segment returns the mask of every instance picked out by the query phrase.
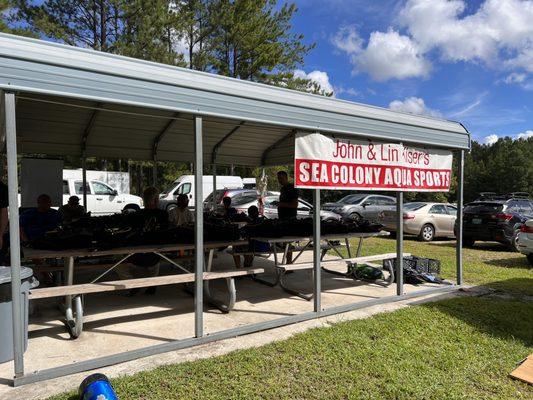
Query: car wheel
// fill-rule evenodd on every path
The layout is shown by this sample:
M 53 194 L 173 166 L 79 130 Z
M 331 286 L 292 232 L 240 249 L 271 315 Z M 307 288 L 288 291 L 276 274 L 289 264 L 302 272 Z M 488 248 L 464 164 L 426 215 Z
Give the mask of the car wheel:
M 520 250 L 518 246 L 518 236 L 520 232 L 520 230 L 515 230 L 514 234 L 511 240 L 509 247 L 510 250 L 515 252 L 519 252 Z
M 435 231 L 433 226 L 429 224 L 425 224 L 422 228 L 419 235 L 419 239 L 423 241 L 428 242 L 432 241 L 434 239 Z
M 353 214 L 352 212 L 349 216 L 350 219 L 356 222 L 361 222 L 363 218 L 362 217 L 359 213 L 355 212 Z
M 175 203 L 167 205 L 166 210 L 168 212 L 169 212 L 178 206 L 176 205 L 178 204 L 173 204 Z
M 124 206 L 122 210 L 123 213 L 136 212 L 141 210 L 140 206 L 136 204 L 128 204 Z
M 471 238 L 463 238 L 462 245 L 463 243 L 463 247 L 465 247 L 470 248 L 474 246 L 475 240 Z
M 533 267 L 533 253 L 531 253 L 527 255 L 527 258 L 531 266 L 532 265 Z

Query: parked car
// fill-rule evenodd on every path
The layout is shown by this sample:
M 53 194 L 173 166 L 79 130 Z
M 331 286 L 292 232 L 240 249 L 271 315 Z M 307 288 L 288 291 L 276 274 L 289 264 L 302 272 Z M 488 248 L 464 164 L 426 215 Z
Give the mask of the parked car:
M 464 209 L 463 236 L 463 244 L 467 247 L 473 246 L 476 241 L 495 241 L 506 245 L 511 249 L 515 251 L 519 251 L 517 240 L 518 234 L 522 225 L 527 220 L 533 218 L 533 200 L 526 197 L 521 197 L 516 194 L 512 194 L 507 196 L 487 196 L 466 205 Z
M 249 206 L 257 206 L 260 210 L 259 202 L 260 194 L 254 190 L 238 189 L 233 190 L 223 190 L 217 191 L 217 205 L 222 208 L 222 197 L 230 197 L 232 201 L 231 205 L 236 209 L 238 213 L 247 213 Z M 271 219 L 278 219 L 277 205 L 279 201 L 279 192 L 268 192 L 263 201 L 263 217 Z M 297 213 L 297 218 L 306 218 L 312 216 L 313 206 L 305 200 L 299 199 L 299 203 Z M 321 220 L 340 220 L 341 216 L 335 213 L 321 210 Z M 212 202 L 212 196 L 210 195 L 204 204 L 204 209 L 210 209 Z
M 277 207 L 279 200 L 279 195 L 274 195 L 270 196 L 266 196 L 264 199 L 264 210 L 263 214 L 265 218 L 274 219 L 278 218 L 278 212 Z M 298 204 L 297 214 L 297 218 L 307 218 L 312 216 L 313 210 L 313 206 L 305 200 L 299 199 Z M 339 220 L 343 218 L 340 215 L 330 211 L 322 210 L 321 209 L 320 214 L 321 220 L 325 221 L 328 220 Z
M 405 234 L 418 236 L 420 240 L 428 242 L 437 237 L 446 237 L 450 238 L 455 237 L 454 230 L 457 214 L 457 207 L 452 204 L 448 204 L 429 202 L 412 202 L 404 204 L 403 221 L 403 229 Z M 384 225 L 386 230 L 392 232 L 396 232 L 396 211 L 391 211 L 387 210 L 382 213 L 383 217 L 381 221 Z
M 533 267 L 533 219 L 530 219 L 523 224 L 520 229 L 517 239 L 517 243 L 519 251 L 523 254 L 527 256 L 529 262 Z
M 87 201 L 87 209 L 93 216 L 113 214 L 122 212 L 124 209 L 133 208 L 137 209 L 143 207 L 142 197 L 126 194 L 120 194 L 114 189 L 105 183 L 95 180 L 88 180 L 86 185 Z M 76 195 L 80 198 L 80 204 L 83 204 L 83 181 L 76 179 L 63 179 L 63 203 L 67 204 L 69 196 Z
M 365 219 L 372 221 L 378 221 L 381 211 L 394 211 L 396 208 L 396 199 L 389 196 L 362 193 L 360 194 L 352 194 L 344 197 L 336 203 L 325 203 L 322 210 L 333 212 L 340 215 L 344 218 L 348 218 L 356 220 Z
M 224 197 L 228 197 L 232 199 L 231 207 L 236 208 L 237 212 L 242 212 L 246 213 L 248 209 L 251 205 L 258 205 L 259 193 L 254 189 L 220 189 L 222 190 L 217 190 L 215 194 L 217 207 L 222 207 L 222 200 Z M 213 202 L 213 192 L 204 200 L 204 209 L 211 209 Z
M 194 207 L 195 201 L 195 184 L 194 175 L 182 175 L 171 184 L 168 188 L 161 192 L 159 204 L 160 208 L 168 210 L 175 208 L 178 195 L 185 194 L 189 197 L 189 207 Z M 243 181 L 241 177 L 235 176 L 217 176 L 216 182 L 217 190 L 234 189 L 243 189 Z M 213 191 L 213 176 L 209 175 L 203 175 L 203 202 Z

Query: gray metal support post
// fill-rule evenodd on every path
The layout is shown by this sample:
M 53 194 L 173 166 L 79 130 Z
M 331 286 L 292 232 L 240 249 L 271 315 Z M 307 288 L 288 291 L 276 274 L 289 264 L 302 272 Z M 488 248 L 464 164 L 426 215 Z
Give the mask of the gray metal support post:
M 83 206 L 86 212 L 88 211 L 87 196 L 87 176 L 86 159 L 86 155 L 85 151 L 83 151 L 82 158 L 82 188 Z
M 204 261 L 203 214 L 203 154 L 202 131 L 202 117 L 194 117 L 194 133 L 195 139 L 194 152 L 195 150 L 194 161 L 195 189 L 195 282 L 195 336 L 198 338 L 203 336 L 203 283 Z
M 157 157 L 154 157 L 153 160 L 153 170 L 152 181 L 152 185 L 153 187 L 157 187 L 157 178 L 158 174 L 157 163 Z
M 314 275 L 314 312 L 319 313 L 322 311 L 321 306 L 321 251 L 320 240 L 321 236 L 320 201 L 320 190 L 316 188 L 313 192 L 313 253 Z
M 216 187 L 217 189 L 217 172 L 216 163 L 213 163 L 212 167 L 213 183 L 213 191 L 212 206 L 213 212 L 215 212 L 217 208 Z
M 22 376 L 24 372 L 23 355 L 24 351 L 23 324 L 23 314 L 20 294 L 21 292 L 21 280 L 20 233 L 18 203 L 18 178 L 16 120 L 16 101 L 14 93 L 6 93 L 4 101 L 5 109 L 6 148 L 8 171 L 9 222 L 11 277 L 13 329 L 14 359 L 14 367 L 15 377 Z
M 396 209 L 397 213 L 396 230 L 396 238 L 397 266 L 396 270 L 397 294 L 399 296 L 404 294 L 403 283 L 403 247 L 404 243 L 403 232 L 403 192 L 397 192 L 396 201 L 397 199 L 397 205 Z
M 456 249 L 456 262 L 457 274 L 456 281 L 458 285 L 461 285 L 463 281 L 462 273 L 463 273 L 462 245 L 463 239 L 463 198 L 464 176 L 464 150 L 459 150 L 458 171 L 458 176 L 457 199 L 457 226 Z

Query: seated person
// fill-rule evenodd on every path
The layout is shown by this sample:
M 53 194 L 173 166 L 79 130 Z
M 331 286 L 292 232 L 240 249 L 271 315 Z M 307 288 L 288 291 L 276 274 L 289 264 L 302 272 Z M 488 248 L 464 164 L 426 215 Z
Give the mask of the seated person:
M 244 254 L 244 267 L 247 268 L 252 267 L 254 257 L 253 253 L 265 253 L 270 251 L 270 245 L 267 243 L 254 240 L 250 240 L 249 245 L 247 246 L 238 246 L 234 248 L 234 253 L 237 253 L 233 255 L 234 260 L 236 268 L 241 268 L 241 264 L 240 257 L 239 253 L 252 253 L 250 254 Z M 263 218 L 259 215 L 259 211 L 257 207 L 253 205 L 248 208 L 248 216 L 250 220 L 248 224 L 255 224 L 260 223 Z
M 231 198 L 227 196 L 223 198 L 223 208 L 222 215 L 225 219 L 230 220 L 235 216 L 237 215 L 237 211 L 234 207 L 230 207 L 232 202 Z
M 188 207 L 189 197 L 185 194 L 180 194 L 177 199 L 177 206 L 169 211 L 169 221 L 173 224 L 177 226 L 187 225 L 194 222 L 194 215 Z
M 157 189 L 153 187 L 149 187 L 144 190 L 143 194 L 144 208 L 133 214 L 136 217 L 131 221 L 138 227 L 146 231 L 154 228 L 159 225 L 159 226 L 168 224 L 168 214 L 163 210 L 159 209 L 159 193 Z M 117 272 L 121 279 L 132 279 L 139 278 L 154 277 L 159 275 L 160 257 L 156 254 L 152 252 L 150 253 L 136 253 L 127 260 L 132 264 L 123 264 L 117 267 Z M 155 294 L 157 287 L 151 287 L 146 290 L 146 294 Z M 127 295 L 132 296 L 139 292 L 141 289 L 131 289 Z
M 56 229 L 61 224 L 61 214 L 56 210 L 51 208 L 52 204 L 50 196 L 46 194 L 41 194 L 37 199 L 37 208 L 33 208 L 26 211 L 20 216 L 20 235 L 22 243 L 26 244 L 31 241 L 44 236 L 46 232 Z
M 70 197 L 67 204 L 61 206 L 58 211 L 61 215 L 63 224 L 68 224 L 81 218 L 86 215 L 84 207 L 79 204 L 80 198 L 74 195 Z

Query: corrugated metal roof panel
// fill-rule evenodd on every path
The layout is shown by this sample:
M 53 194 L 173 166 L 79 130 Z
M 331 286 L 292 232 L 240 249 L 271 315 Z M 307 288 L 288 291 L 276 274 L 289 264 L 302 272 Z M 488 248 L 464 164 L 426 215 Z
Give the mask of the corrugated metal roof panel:
M 332 133 L 360 136 L 432 146 L 467 149 L 470 145 L 469 134 L 460 124 L 437 119 L 394 112 L 389 110 L 272 87 L 123 57 L 45 42 L 0 34 L 0 87 L 43 94 L 52 94 L 105 103 L 107 108 L 114 102 L 114 107 L 133 112 L 144 111 L 146 107 L 157 109 L 158 117 L 172 116 L 176 110 L 188 114 L 199 114 L 214 118 L 213 124 L 217 123 L 224 127 L 223 118 L 235 120 L 234 125 L 241 121 Z

